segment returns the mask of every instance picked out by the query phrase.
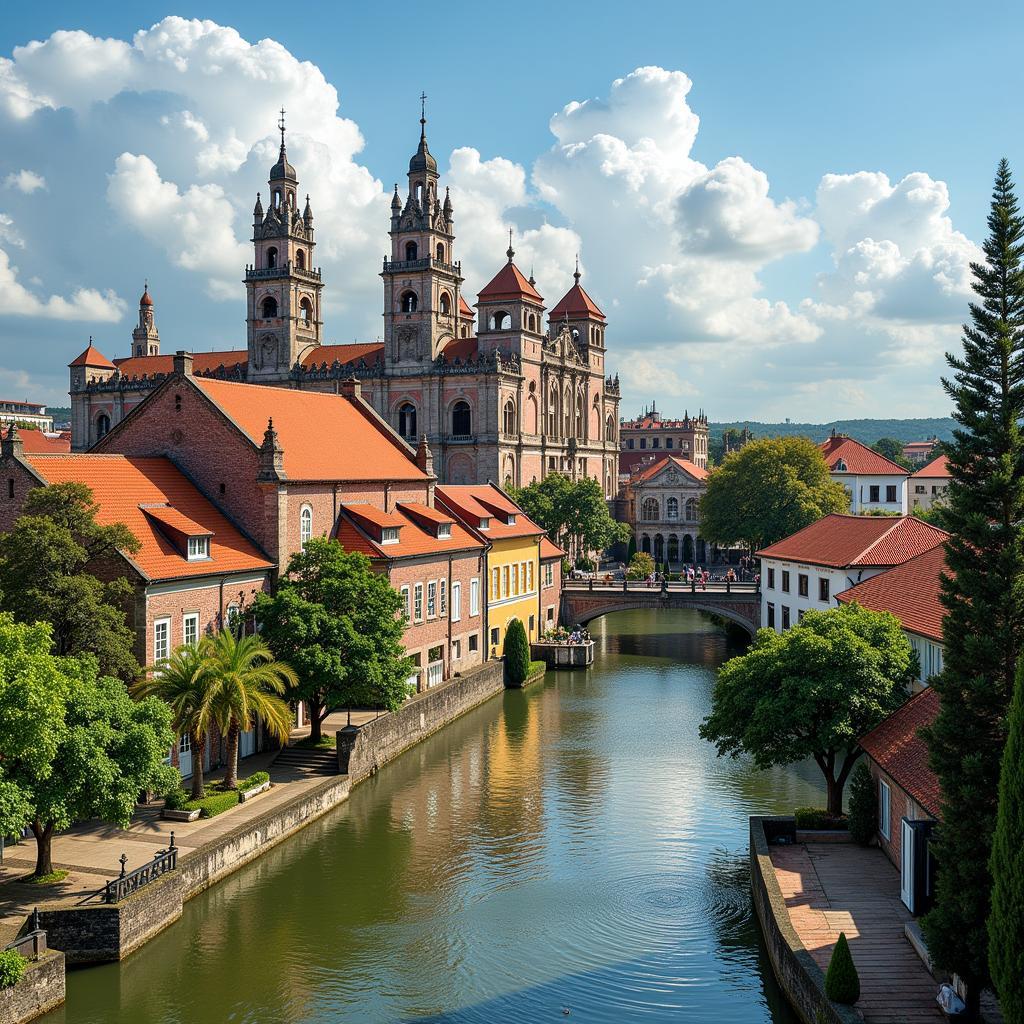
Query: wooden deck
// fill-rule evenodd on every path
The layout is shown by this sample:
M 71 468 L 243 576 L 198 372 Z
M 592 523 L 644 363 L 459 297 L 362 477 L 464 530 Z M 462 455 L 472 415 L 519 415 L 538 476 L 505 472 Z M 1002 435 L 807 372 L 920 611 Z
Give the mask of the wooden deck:
M 945 1020 L 934 999 L 938 986 L 904 935 L 904 923 L 912 917 L 899 898 L 899 873 L 880 850 L 852 844 L 817 844 L 771 847 L 771 859 L 795 931 L 824 972 L 840 932 L 845 932 L 861 980 L 861 997 L 856 1006 L 870 1024 L 912 1024 L 919 1021 L 940 1022 Z

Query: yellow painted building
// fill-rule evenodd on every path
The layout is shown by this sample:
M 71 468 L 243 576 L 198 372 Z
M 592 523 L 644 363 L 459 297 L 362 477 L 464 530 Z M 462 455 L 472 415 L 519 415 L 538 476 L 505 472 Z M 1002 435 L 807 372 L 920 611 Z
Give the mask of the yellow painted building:
M 436 491 L 437 501 L 488 544 L 486 600 L 487 618 L 487 649 L 491 657 L 501 657 L 508 623 L 515 617 L 522 621 L 530 641 L 535 641 L 544 627 L 541 611 L 541 576 L 540 547 L 545 531 L 526 516 L 502 490 L 492 484 L 439 486 Z

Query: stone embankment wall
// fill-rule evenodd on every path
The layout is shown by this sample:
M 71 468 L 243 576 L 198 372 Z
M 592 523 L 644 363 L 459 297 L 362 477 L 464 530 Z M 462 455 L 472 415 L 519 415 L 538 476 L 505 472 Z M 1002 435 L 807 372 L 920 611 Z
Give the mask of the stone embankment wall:
M 36 960 L 29 963 L 21 980 L 14 986 L 0 989 L 0 1023 L 5 1024 L 25 1024 L 63 1003 L 65 999 L 65 969 L 64 956 L 56 950 L 48 950 Z
M 804 946 L 795 932 L 770 859 L 769 840 L 780 834 L 795 836 L 795 819 L 751 816 L 750 821 L 750 862 L 753 902 L 776 978 L 791 1004 L 805 1024 L 857 1024 L 864 1019 L 854 1008 L 833 1003 L 824 992 L 824 973 Z

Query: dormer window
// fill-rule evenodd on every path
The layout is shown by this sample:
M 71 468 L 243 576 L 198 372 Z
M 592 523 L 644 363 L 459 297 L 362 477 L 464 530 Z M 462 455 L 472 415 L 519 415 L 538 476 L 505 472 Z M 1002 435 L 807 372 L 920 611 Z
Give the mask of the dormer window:
M 382 545 L 395 544 L 399 542 L 399 528 L 395 527 L 382 527 L 382 537 L 381 541 Z
M 489 530 L 490 526 L 490 517 L 482 517 L 480 520 L 479 530 L 484 531 Z
M 513 513 L 509 513 L 507 519 L 507 525 L 511 526 L 516 524 L 517 516 Z
M 450 539 L 451 535 L 451 523 L 440 523 L 438 527 L 437 535 L 439 539 Z
M 206 536 L 188 536 L 187 555 L 188 560 L 192 561 L 206 559 L 210 557 L 209 543 L 210 538 Z
M 835 464 L 834 471 L 839 472 L 847 472 L 847 465 L 843 459 L 839 459 Z

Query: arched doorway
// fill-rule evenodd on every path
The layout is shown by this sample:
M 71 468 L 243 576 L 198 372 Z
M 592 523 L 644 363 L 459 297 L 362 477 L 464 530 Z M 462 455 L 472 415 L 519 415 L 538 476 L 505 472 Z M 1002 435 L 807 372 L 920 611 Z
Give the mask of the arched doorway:
M 686 533 L 683 538 L 682 553 L 682 562 L 689 564 L 694 562 L 694 545 L 692 536 Z
M 657 563 L 661 563 L 664 559 L 664 537 L 660 534 L 656 534 L 654 540 L 654 558 Z
M 670 564 L 676 564 L 679 560 L 679 540 L 677 534 L 670 534 L 668 538 L 667 551 L 667 559 Z
M 706 562 L 707 559 L 706 544 L 704 540 L 698 537 L 696 544 L 696 553 L 697 561 L 702 564 Z
M 651 543 L 649 535 L 644 534 L 641 539 L 641 551 L 650 555 L 651 551 Z

